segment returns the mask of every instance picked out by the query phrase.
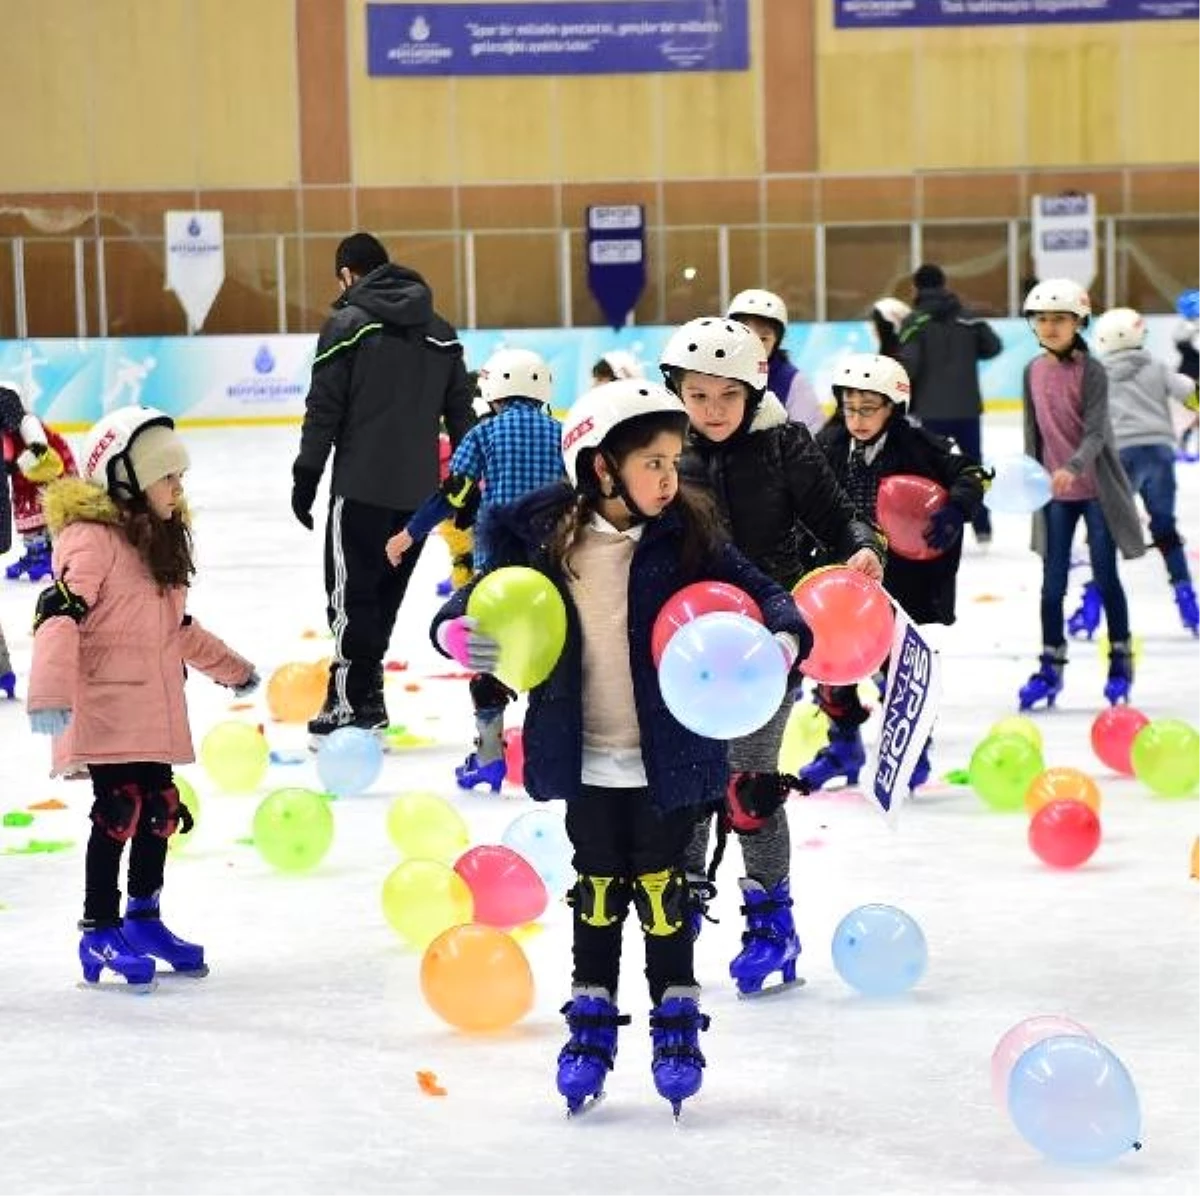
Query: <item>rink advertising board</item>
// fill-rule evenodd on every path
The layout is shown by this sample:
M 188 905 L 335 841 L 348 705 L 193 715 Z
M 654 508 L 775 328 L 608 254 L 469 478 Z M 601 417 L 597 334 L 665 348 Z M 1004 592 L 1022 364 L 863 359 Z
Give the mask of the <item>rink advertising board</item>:
M 1086 23 L 1155 20 L 1195 20 L 1200 14 L 1200 0 L 834 0 L 835 27 L 845 29 L 892 27 L 962 27 L 1004 24 Z

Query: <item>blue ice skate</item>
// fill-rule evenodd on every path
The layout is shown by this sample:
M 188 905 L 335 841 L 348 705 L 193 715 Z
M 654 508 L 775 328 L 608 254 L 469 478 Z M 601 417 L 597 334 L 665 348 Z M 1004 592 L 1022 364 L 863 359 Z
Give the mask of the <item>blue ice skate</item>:
M 466 790 L 473 790 L 482 785 L 488 786 L 493 794 L 498 793 L 506 776 L 506 763 L 502 756 L 485 764 L 480 764 L 476 753 L 472 752 L 463 763 L 455 768 L 456 781 L 459 788 Z
M 150 956 L 167 964 L 177 973 L 199 978 L 207 975 L 209 970 L 204 959 L 204 950 L 202 946 L 182 940 L 170 931 L 161 920 L 158 893 L 150 897 L 142 898 L 129 897 L 123 931 L 124 937 L 129 946 L 141 955 Z
M 661 1004 L 650 1011 L 650 1024 L 653 1048 L 652 1073 L 657 1092 L 671 1104 L 675 1117 L 679 1117 L 683 1101 L 696 1094 L 702 1085 L 705 1060 L 698 1046 L 698 1033 L 708 1029 L 710 1018 L 698 1010 L 699 988 L 692 986 L 671 986 L 665 992 Z
M 102 970 L 107 968 L 125 980 L 132 991 L 148 991 L 155 985 L 155 963 L 153 959 L 135 949 L 125 940 L 120 923 L 102 924 L 86 920 L 79 923 L 79 929 L 83 931 L 79 946 L 79 955 L 85 982 L 91 985 L 99 984 Z
M 1053 707 L 1057 698 L 1063 687 L 1063 670 L 1066 662 L 1063 656 L 1050 652 L 1044 652 L 1039 658 L 1039 668 L 1019 690 L 1019 707 L 1022 712 L 1035 708 L 1038 703 L 1044 702 L 1048 708 Z
M 587 1105 L 601 1098 L 608 1072 L 612 1069 L 617 1051 L 618 1028 L 631 1022 L 629 1015 L 621 1015 L 606 989 L 596 986 L 581 986 L 574 989 L 571 1001 L 562 1007 L 571 1036 L 558 1055 L 557 1080 L 558 1091 L 567 1101 L 569 1116 L 578 1113 Z
M 832 780 L 843 777 L 850 786 L 857 784 L 860 772 L 865 764 L 865 751 L 858 726 L 841 728 L 835 723 L 830 727 L 827 747 L 821 748 L 810 763 L 799 770 L 798 777 L 809 786 L 810 791 L 816 791 Z
M 1118 641 L 1110 646 L 1108 677 L 1104 689 L 1104 697 L 1112 705 L 1128 703 L 1134 678 L 1134 665 L 1130 641 Z
M 1089 580 L 1084 586 L 1079 606 L 1068 619 L 1067 628 L 1070 635 L 1075 638 L 1084 637 L 1090 640 L 1098 629 L 1102 615 L 1102 603 L 1100 591 L 1095 581 Z
M 746 901 L 740 912 L 746 917 L 746 929 L 742 936 L 743 948 L 730 964 L 730 973 L 737 985 L 740 996 L 754 996 L 797 985 L 796 960 L 802 951 L 793 920 L 789 881 L 785 877 L 769 890 L 756 880 L 743 878 L 738 881 Z M 782 981 L 764 990 L 765 980 L 775 972 L 782 972 Z
M 5 575 L 8 580 L 19 580 L 23 575 L 31 581 L 38 581 L 50 576 L 52 572 L 51 563 L 51 546 L 48 538 L 41 536 L 27 540 L 25 553 L 15 562 L 6 568 Z
M 1190 580 L 1181 580 L 1173 583 L 1173 591 L 1175 600 L 1183 626 L 1194 636 L 1200 636 L 1200 612 L 1195 591 Z
M 15 696 L 16 676 L 11 670 L 0 674 L 0 689 L 9 700 L 14 700 Z

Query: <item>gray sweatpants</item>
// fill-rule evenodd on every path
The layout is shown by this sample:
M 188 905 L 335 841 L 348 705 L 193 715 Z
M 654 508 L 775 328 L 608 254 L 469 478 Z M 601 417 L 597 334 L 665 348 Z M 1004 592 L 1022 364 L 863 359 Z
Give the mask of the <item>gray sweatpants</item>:
M 4 635 L 2 626 L 0 626 L 0 675 L 11 672 L 11 663 Z

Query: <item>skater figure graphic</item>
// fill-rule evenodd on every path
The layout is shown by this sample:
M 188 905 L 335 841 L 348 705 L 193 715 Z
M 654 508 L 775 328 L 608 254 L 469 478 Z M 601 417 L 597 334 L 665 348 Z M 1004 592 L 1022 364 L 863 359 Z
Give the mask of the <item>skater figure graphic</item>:
M 156 357 L 146 356 L 139 361 L 122 355 L 117 366 L 112 384 L 104 395 L 102 408 L 105 414 L 124 406 L 135 406 L 140 404 L 142 392 L 146 381 L 157 365 Z

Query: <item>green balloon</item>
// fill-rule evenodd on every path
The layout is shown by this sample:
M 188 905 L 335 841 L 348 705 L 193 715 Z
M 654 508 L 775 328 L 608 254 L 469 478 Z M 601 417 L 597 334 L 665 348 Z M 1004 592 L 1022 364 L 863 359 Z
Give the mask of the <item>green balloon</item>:
M 1156 795 L 1165 798 L 1181 798 L 1194 794 L 1200 781 L 1200 738 L 1196 729 L 1182 720 L 1172 719 L 1153 720 L 1141 728 L 1132 741 L 1131 760 L 1135 777 Z
M 494 675 L 514 689 L 524 691 L 534 688 L 548 677 L 561 655 L 566 633 L 566 611 L 561 595 L 549 579 L 534 569 L 521 566 L 511 566 L 498 569 L 484 576 L 472 591 L 467 604 L 467 614 L 477 620 L 478 630 L 494 639 L 500 646 L 500 660 Z
M 397 866 L 384 881 L 381 897 L 382 909 L 387 922 L 402 940 L 413 949 L 423 951 L 432 941 L 449 928 L 471 922 L 474 914 L 474 897 L 465 880 L 450 865 L 431 859 L 409 859 Z
M 201 763 L 219 789 L 233 793 L 246 793 L 254 791 L 263 780 L 269 764 L 269 749 L 266 739 L 259 729 L 249 724 L 230 720 L 218 724 L 210 730 L 201 743 L 200 754 Z
M 392 842 L 405 857 L 452 863 L 471 845 L 467 823 L 450 802 L 436 794 L 421 792 L 401 794 L 392 804 L 387 815 L 387 831 Z
M 812 761 L 819 751 L 827 745 L 830 719 L 811 701 L 797 701 L 790 712 L 781 743 L 778 761 L 779 771 L 792 774 Z
M 273 792 L 258 805 L 253 822 L 254 845 L 266 862 L 281 871 L 289 873 L 304 873 L 316 867 L 325 856 L 333 840 L 334 822 L 328 799 L 312 790 L 297 788 L 288 788 Z
M 974 750 L 969 767 L 969 782 L 981 798 L 991 809 L 1002 812 L 1023 811 L 1025 807 L 1025 796 L 1030 784 L 1045 768 L 1040 750 L 1027 738 L 1021 734 L 1002 733 L 987 736 Z
M 179 794 L 180 800 L 187 808 L 193 821 L 192 830 L 185 834 L 180 829 L 168 839 L 168 849 L 174 854 L 186 849 L 193 841 L 201 821 L 202 804 L 195 790 L 186 778 L 177 773 L 173 777 L 174 784 Z

